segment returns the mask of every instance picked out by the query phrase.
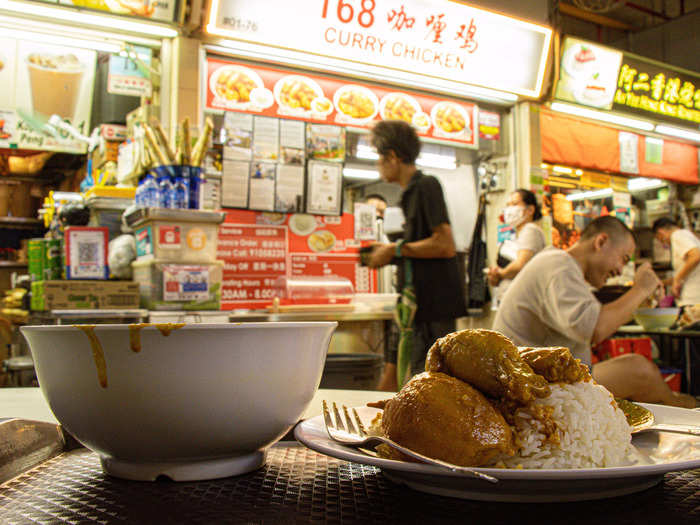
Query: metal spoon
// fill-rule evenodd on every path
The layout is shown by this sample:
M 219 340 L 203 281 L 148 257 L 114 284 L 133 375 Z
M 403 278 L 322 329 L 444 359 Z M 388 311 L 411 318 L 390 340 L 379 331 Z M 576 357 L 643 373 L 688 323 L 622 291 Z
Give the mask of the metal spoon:
M 624 412 L 633 434 L 649 431 L 662 431 L 687 434 L 700 436 L 700 426 L 690 425 L 672 424 L 656 423 L 654 415 L 650 410 L 636 403 L 624 399 L 616 398 L 615 399 L 620 409 Z

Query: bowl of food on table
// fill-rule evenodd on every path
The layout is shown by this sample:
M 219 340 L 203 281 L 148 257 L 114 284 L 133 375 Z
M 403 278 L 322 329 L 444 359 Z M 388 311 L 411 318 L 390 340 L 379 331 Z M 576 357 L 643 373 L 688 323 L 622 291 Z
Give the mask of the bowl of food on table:
M 652 330 L 670 328 L 677 320 L 681 309 L 677 307 L 661 308 L 655 307 L 657 308 L 640 308 L 636 310 L 633 316 L 636 322 L 646 330 Z
M 286 434 L 304 413 L 319 386 L 331 336 L 337 322 L 266 322 L 226 324 L 169 324 L 25 326 L 20 329 L 29 343 L 42 393 L 60 424 L 82 444 L 98 454 L 104 471 L 117 477 L 138 480 L 154 480 L 161 476 L 180 481 L 218 478 L 245 473 L 258 468 L 265 463 L 266 449 Z

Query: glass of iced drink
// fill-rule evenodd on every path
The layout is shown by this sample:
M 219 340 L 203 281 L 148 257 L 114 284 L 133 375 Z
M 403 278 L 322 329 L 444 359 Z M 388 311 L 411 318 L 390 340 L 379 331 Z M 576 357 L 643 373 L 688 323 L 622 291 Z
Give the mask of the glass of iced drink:
M 31 89 L 33 110 L 47 116 L 56 114 L 63 118 L 73 119 L 79 98 L 81 83 L 85 68 L 76 56 L 71 54 L 59 55 L 44 53 L 33 53 L 28 56 L 27 60 Z

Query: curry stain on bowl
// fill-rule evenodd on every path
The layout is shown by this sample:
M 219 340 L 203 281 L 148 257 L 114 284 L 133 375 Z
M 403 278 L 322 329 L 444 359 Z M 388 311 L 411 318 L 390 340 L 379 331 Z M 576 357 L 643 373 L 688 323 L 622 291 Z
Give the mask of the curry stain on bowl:
M 88 338 L 91 346 L 93 357 L 97 371 L 99 383 L 103 388 L 107 388 L 107 367 L 103 349 L 100 341 L 94 330 L 97 325 L 74 325 L 72 326 L 84 332 Z M 146 327 L 153 326 L 159 330 L 164 337 L 166 337 L 175 330 L 183 327 L 185 323 L 162 323 L 158 324 L 146 323 L 140 323 L 138 324 L 130 324 L 129 328 L 130 350 L 136 353 L 142 351 L 141 338 L 141 330 Z

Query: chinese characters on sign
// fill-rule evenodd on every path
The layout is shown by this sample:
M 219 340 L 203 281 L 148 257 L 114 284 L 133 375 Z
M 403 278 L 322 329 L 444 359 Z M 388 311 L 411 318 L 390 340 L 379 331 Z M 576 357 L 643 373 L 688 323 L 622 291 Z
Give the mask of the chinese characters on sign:
M 614 110 L 631 111 L 639 113 L 654 113 L 657 117 L 676 122 L 681 121 L 685 123 L 700 123 L 700 77 L 694 77 L 625 56 L 619 72 L 613 107 Z
M 364 64 L 373 68 L 399 70 L 418 76 L 433 77 L 532 96 L 539 96 L 551 37 L 551 29 L 466 5 L 459 2 L 435 2 L 423 0 L 315 0 L 248 2 L 241 0 L 218 0 L 213 6 L 207 26 L 208 33 L 259 45 L 282 48 L 289 52 L 313 55 L 317 63 L 335 70 L 334 62 L 341 59 L 349 64 Z

